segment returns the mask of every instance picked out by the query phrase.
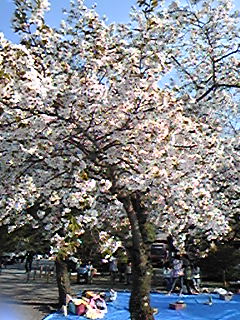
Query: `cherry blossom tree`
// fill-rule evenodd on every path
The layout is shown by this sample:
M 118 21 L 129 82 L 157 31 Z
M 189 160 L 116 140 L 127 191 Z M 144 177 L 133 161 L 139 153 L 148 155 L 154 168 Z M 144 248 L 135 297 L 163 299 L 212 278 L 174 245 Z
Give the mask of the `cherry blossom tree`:
M 183 252 L 187 235 L 191 235 L 196 243 L 204 236 L 208 241 L 223 237 L 230 231 L 231 207 L 224 211 L 220 205 L 224 195 L 217 191 L 215 177 L 220 168 L 228 166 L 233 174 L 237 169 L 237 151 L 230 148 L 226 158 L 226 137 L 221 135 L 222 129 L 216 112 L 226 106 L 226 101 L 233 110 L 237 100 L 232 92 L 239 86 L 236 70 L 238 63 L 239 46 L 230 51 L 232 40 L 226 38 L 225 27 L 230 30 L 233 39 L 238 40 L 236 17 L 227 6 L 227 1 L 219 1 L 220 10 L 213 11 L 214 1 L 203 2 L 201 9 L 179 6 L 174 2 L 168 7 L 157 8 L 157 1 L 151 1 L 150 9 L 132 10 L 130 24 L 108 24 L 98 16 L 94 9 L 88 9 L 81 0 L 73 1 L 66 17 L 58 30 L 47 25 L 44 19 L 44 12 L 49 10 L 49 2 L 45 0 L 15 0 L 16 8 L 13 26 L 21 38 L 20 44 L 11 43 L 1 33 L 0 46 L 1 168 L 1 223 L 6 224 L 14 220 L 14 226 L 22 225 L 31 220 L 33 226 L 43 226 L 56 249 L 60 250 L 62 258 L 75 250 L 79 238 L 87 226 L 106 230 L 111 243 L 113 236 L 118 235 L 128 251 L 132 261 L 133 283 L 130 304 L 131 319 L 144 320 L 153 318 L 149 297 L 152 269 L 150 258 L 150 248 L 157 230 L 165 231 L 173 237 L 175 245 Z M 69 285 L 63 260 L 59 259 L 58 276 L 60 299 L 62 304 Z M 158 84 L 177 71 L 181 72 L 181 85 L 170 80 L 167 87 Z M 181 47 L 185 36 L 189 42 Z M 235 188 L 234 178 L 231 182 L 231 188 Z M 216 44 L 211 40 L 215 32 Z M 221 20 L 223 28 L 218 29 Z

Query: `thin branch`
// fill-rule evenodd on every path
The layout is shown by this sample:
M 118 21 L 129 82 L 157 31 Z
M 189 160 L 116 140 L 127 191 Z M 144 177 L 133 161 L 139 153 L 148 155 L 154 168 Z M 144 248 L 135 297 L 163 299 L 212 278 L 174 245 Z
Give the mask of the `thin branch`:
M 192 81 L 197 89 L 201 89 L 203 88 L 199 85 L 197 83 L 194 79 L 192 75 L 186 70 L 174 56 L 172 56 L 172 58 L 176 63 L 183 71 L 183 72 L 187 74 L 188 76 Z
M 202 100 L 204 98 L 212 91 L 216 88 L 216 84 L 212 85 L 209 89 L 208 87 L 208 90 L 207 90 L 198 98 L 195 100 L 198 102 Z
M 184 149 L 191 149 L 197 147 L 197 144 L 192 144 L 194 145 L 174 145 L 174 147 Z
M 217 62 L 218 62 L 228 57 L 229 56 L 234 54 L 240 52 L 240 44 L 239 44 L 236 50 L 233 51 L 228 53 L 229 54 L 226 54 L 219 58 L 214 61 Z

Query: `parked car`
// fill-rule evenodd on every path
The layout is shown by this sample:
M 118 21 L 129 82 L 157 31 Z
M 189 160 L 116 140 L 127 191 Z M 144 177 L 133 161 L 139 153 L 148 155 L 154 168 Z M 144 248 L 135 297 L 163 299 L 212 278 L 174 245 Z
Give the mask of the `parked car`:
M 165 243 L 153 243 L 151 247 L 151 258 L 152 266 L 157 268 L 161 268 L 163 265 L 167 256 L 167 247 Z

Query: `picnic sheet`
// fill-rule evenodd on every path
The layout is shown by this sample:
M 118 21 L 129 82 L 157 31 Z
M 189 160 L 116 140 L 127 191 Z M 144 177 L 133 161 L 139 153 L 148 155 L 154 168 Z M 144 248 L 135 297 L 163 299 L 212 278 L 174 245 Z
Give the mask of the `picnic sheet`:
M 158 308 L 159 312 L 155 316 L 155 320 L 224 320 L 240 320 L 240 295 L 234 295 L 231 301 L 220 300 L 218 294 L 211 294 L 213 303 L 211 306 L 203 304 L 209 301 L 209 294 L 189 295 L 184 295 L 180 297 L 176 294 L 168 295 L 153 293 L 151 296 L 151 304 L 153 308 Z M 108 303 L 108 312 L 103 319 L 106 320 L 129 320 L 130 318 L 128 310 L 128 305 L 130 293 L 124 292 L 118 292 L 117 300 L 113 302 Z M 70 314 L 66 317 L 60 313 L 54 313 L 43 319 L 46 320 L 82 320 L 86 318 L 82 316 L 70 315 Z M 187 305 L 185 309 L 181 310 L 173 310 L 169 309 L 169 304 L 179 300 L 184 301 Z

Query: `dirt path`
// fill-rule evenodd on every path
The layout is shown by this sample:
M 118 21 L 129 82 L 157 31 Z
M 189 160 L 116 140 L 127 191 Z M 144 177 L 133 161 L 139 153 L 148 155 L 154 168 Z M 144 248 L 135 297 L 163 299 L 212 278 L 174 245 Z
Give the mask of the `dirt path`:
M 0 274 L 0 320 L 41 320 L 49 314 L 57 309 L 58 295 L 58 290 L 54 276 L 46 278 L 47 276 L 37 274 L 34 280 L 34 275 L 33 271 L 28 281 L 27 276 L 23 267 L 17 268 L 11 268 L 3 269 L 1 276 Z M 92 290 L 106 290 L 113 287 L 117 290 L 128 290 L 129 287 L 122 283 L 116 283 L 112 286 L 110 285 L 108 277 L 96 278 L 91 285 L 81 284 L 76 284 L 74 277 L 72 280 L 71 286 L 73 294 L 75 294 L 81 290 L 89 289 Z M 5 312 L 3 317 L 1 312 Z M 14 316 L 11 316 L 11 312 L 13 312 Z M 5 314 L 9 316 L 5 319 Z
M 55 281 L 51 279 L 48 284 L 45 277 L 41 278 L 31 279 L 28 281 L 24 270 L 14 269 L 3 269 L 0 279 L 1 306 L 0 315 L 1 317 L 1 312 L 7 314 L 10 318 L 9 320 L 42 320 L 43 318 L 54 310 L 54 306 L 57 302 L 58 293 Z M 11 312 L 15 314 L 16 319 L 11 319 L 11 313 Z M 4 320 L 0 317 L 1 320 Z
M 40 273 L 34 275 L 33 271 L 28 282 L 23 264 L 19 266 L 12 266 L 2 270 L 2 274 L 0 276 L 0 320 L 43 320 L 47 315 L 56 310 L 58 299 L 58 291 L 55 276 L 50 277 L 43 273 L 40 278 Z M 90 290 L 107 290 L 111 288 L 115 290 L 130 290 L 130 286 L 116 281 L 116 283 L 111 285 L 109 276 L 100 277 L 100 276 L 92 280 L 94 282 L 90 285 L 76 283 L 76 278 L 72 277 L 71 286 L 73 294 L 77 294 L 81 290 L 89 289 Z M 15 313 L 12 317 L 10 312 L 14 312 Z M 9 316 L 2 315 L 3 312 Z M 6 302 L 3 307 L 2 302 Z

